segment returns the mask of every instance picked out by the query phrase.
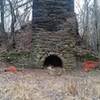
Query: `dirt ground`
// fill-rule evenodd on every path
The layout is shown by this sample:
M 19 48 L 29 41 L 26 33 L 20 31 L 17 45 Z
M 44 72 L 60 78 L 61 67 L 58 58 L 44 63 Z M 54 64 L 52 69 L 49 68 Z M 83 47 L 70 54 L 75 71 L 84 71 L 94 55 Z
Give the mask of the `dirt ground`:
M 4 72 L 0 73 L 0 100 L 100 100 L 100 71 L 98 70 L 87 73 L 80 70 L 80 71 L 65 72 L 59 75 L 48 73 L 50 72 L 46 69 L 23 69 L 25 70 L 16 73 L 6 72 Z

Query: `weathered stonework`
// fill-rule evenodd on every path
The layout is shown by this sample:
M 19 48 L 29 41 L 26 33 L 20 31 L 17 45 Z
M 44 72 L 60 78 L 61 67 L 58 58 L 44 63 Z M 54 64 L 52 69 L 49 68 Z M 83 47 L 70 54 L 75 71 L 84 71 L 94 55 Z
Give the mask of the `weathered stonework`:
M 45 66 L 44 62 L 51 56 L 52 57 L 56 56 L 57 57 L 62 61 L 62 66 L 65 68 L 74 68 L 76 65 L 76 59 L 73 53 L 73 49 L 76 45 L 78 33 L 78 27 L 75 13 L 74 12 L 74 0 L 34 0 L 33 5 L 33 41 L 33 61 L 35 66 L 41 67 Z M 52 62 L 50 61 L 46 62 L 49 63 L 46 65 L 52 65 Z M 54 63 L 58 63 L 57 62 L 53 62 L 53 64 L 55 65 Z M 55 60 L 56 59 L 56 58 L 52 60 Z M 59 62 L 58 65 L 56 66 L 59 66 Z

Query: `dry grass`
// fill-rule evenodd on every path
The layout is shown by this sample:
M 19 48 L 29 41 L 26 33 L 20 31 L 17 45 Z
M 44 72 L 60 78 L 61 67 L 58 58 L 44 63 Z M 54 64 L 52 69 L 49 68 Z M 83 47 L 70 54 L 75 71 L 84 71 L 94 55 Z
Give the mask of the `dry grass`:
M 53 76 L 48 74 L 47 71 L 48 70 L 31 70 L 33 71 L 28 70 L 27 71 L 21 72 L 15 73 L 17 74 L 11 73 L 4 73 L 0 74 L 0 100 L 100 100 L 100 79 L 99 77 L 100 75 L 96 76 L 90 76 L 86 75 L 83 77 L 79 76 L 79 73 L 78 75 L 70 74 L 64 74 L 60 76 Z

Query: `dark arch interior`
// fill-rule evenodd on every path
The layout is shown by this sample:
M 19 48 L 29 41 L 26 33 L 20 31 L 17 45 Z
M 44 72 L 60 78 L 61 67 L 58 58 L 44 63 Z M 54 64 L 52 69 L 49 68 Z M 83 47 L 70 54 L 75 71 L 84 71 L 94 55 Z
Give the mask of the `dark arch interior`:
M 44 67 L 47 67 L 51 65 L 51 66 L 56 67 L 63 67 L 62 61 L 58 56 L 54 55 L 51 55 L 47 57 L 44 62 Z

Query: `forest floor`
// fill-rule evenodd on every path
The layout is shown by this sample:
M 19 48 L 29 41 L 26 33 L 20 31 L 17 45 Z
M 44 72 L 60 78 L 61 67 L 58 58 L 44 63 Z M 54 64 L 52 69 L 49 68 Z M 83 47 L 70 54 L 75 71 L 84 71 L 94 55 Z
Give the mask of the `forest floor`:
M 7 72 L 1 72 L 0 75 L 0 100 L 100 100 L 100 70 L 98 70 L 92 71 L 87 73 L 81 70 L 76 70 L 69 72 L 65 72 L 60 75 L 53 75 L 49 73 L 47 69 L 22 69 L 24 70 L 15 73 Z

